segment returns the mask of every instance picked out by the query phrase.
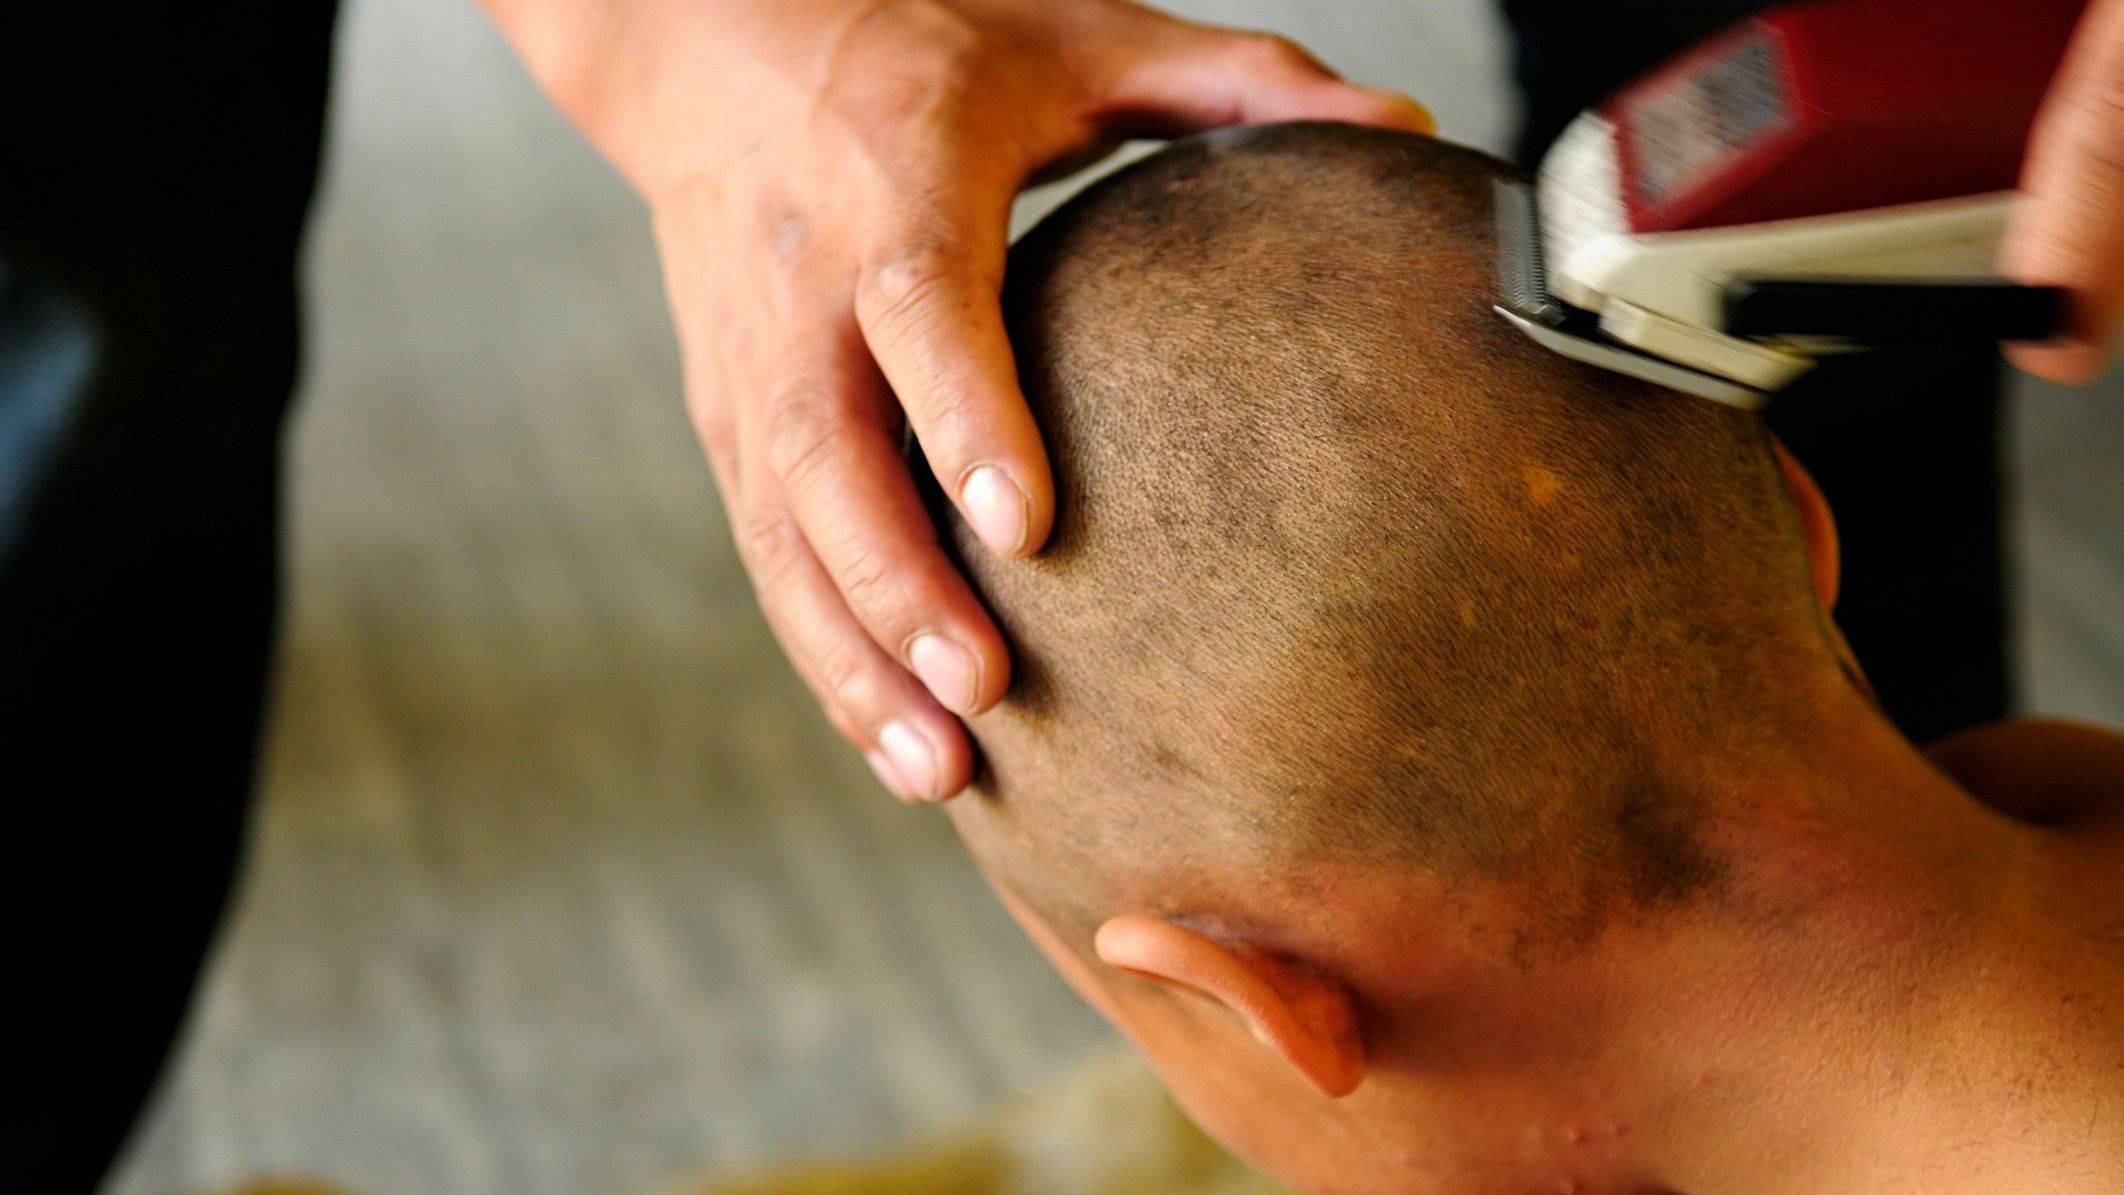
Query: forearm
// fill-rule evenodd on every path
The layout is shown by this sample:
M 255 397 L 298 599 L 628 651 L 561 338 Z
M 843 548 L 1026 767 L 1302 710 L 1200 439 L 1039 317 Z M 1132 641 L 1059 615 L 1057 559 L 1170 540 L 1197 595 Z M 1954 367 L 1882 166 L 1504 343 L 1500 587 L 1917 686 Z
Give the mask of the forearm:
M 596 65 L 610 58 L 604 51 L 614 40 L 614 6 L 591 0 L 477 0 L 536 80 L 563 110 L 573 114 L 581 100 L 590 90 L 586 76 L 593 74 Z M 704 5 L 716 5 L 719 0 L 701 0 Z
M 776 25 L 797 19 L 822 34 L 834 8 L 849 9 L 851 0 L 477 0 L 553 103 L 624 171 L 633 157 L 628 147 L 642 140 L 661 107 L 654 100 L 666 91 L 674 63 L 722 76 L 716 64 L 699 61 L 703 53 L 728 47 L 735 62 L 764 57 Z M 692 80 L 696 86 L 728 81 L 711 77 Z M 685 47 L 693 52 L 673 56 L 673 46 Z
M 807 94 L 815 96 L 834 48 L 865 13 L 880 7 L 872 0 L 478 0 L 550 99 L 648 200 L 668 189 L 674 174 L 697 175 L 701 166 L 726 166 L 756 142 L 756 109 L 802 115 Z

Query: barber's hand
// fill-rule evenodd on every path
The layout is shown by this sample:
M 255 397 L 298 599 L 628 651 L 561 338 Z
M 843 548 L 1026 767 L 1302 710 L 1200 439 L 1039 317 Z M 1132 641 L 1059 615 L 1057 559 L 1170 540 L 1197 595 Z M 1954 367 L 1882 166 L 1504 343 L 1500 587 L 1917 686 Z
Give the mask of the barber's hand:
M 1016 557 L 1037 551 L 1051 528 L 1053 489 L 1040 437 L 1019 391 L 998 305 L 1011 200 L 1030 178 L 1088 160 L 1117 139 L 1249 122 L 1331 118 L 1429 131 L 1429 116 L 1407 98 L 1345 84 L 1286 41 L 1195 26 L 1116 0 L 485 0 L 543 85 L 637 188 L 652 212 L 683 358 L 687 404 L 724 495 L 741 555 L 780 641 L 839 729 L 902 798 L 942 799 L 969 781 L 972 749 L 956 717 L 989 708 L 1006 688 L 1010 660 L 996 627 L 939 546 L 900 451 L 903 421 L 912 428 L 942 486 L 991 550 Z
M 2010 346 L 2008 355 L 2016 365 L 2040 377 L 2068 384 L 2088 381 L 2100 373 L 2117 340 L 2120 311 L 2124 311 L 2124 0 L 2093 0 L 2083 17 L 2033 130 L 2021 186 L 2030 198 L 2007 229 L 2000 258 L 2005 272 L 2023 283 L 2061 285 L 2071 290 L 2071 323 L 2065 338 L 2051 344 Z

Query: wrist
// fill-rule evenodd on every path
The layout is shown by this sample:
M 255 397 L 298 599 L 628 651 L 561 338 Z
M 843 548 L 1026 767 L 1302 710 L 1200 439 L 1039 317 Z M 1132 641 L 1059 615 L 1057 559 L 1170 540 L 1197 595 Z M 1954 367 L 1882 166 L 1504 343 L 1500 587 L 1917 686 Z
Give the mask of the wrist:
M 611 76 L 618 43 L 614 6 L 587 0 L 476 0 L 541 89 L 563 114 L 597 142 L 603 142 L 599 132 L 604 124 L 604 80 Z

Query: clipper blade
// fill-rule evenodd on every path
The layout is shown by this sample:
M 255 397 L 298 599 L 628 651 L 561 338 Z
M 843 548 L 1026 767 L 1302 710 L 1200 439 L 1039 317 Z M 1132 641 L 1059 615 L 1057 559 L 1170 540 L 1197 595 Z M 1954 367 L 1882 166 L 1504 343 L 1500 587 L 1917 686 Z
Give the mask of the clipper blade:
M 1569 313 L 1550 294 L 1542 255 L 1541 232 L 1535 192 L 1531 183 L 1501 178 L 1495 182 L 1495 252 L 1500 305 L 1521 317 L 1554 327 L 1564 323 Z
M 1536 193 L 1531 183 L 1500 179 L 1495 185 L 1496 263 L 1499 297 L 1494 309 L 1540 345 L 1565 357 L 1742 409 L 1759 409 L 1767 395 L 1730 379 L 1693 369 L 1623 344 L 1603 333 L 1599 316 L 1562 302 L 1549 292 Z

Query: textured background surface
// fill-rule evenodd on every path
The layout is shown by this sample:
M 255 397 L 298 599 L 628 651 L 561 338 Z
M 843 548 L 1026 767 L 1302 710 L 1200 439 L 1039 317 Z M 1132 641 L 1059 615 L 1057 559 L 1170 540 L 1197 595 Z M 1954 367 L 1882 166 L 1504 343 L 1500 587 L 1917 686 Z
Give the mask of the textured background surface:
M 885 798 L 786 672 L 753 607 L 677 398 L 677 367 L 641 208 L 536 95 L 469 3 L 355 0 L 345 21 L 330 172 L 311 251 L 315 350 L 296 438 L 294 575 L 277 721 L 249 874 L 176 1072 L 115 1191 L 137 1195 L 216 1187 L 268 1172 L 315 1175 L 362 1195 L 594 1195 L 641 1191 L 668 1177 L 799 1154 L 881 1148 L 1047 1079 L 1110 1040 L 1019 938 L 957 853 L 942 820 Z M 2123 719 L 2124 394 L 2049 396 L 2021 408 L 2025 544 L 2036 555 L 2023 624 L 2039 707 Z M 1400 85 L 1434 104 L 1450 137 L 1495 146 L 1508 128 L 1499 49 L 1480 3 L 1192 3 L 1186 12 L 1294 32 L 1353 77 Z

